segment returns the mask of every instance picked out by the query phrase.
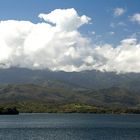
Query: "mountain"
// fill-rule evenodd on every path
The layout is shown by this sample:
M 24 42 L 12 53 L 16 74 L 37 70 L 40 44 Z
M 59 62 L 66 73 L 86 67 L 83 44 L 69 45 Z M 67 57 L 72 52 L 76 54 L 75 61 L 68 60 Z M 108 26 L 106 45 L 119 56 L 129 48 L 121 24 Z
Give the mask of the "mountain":
M 140 73 L 130 73 L 118 74 L 114 72 L 102 72 L 94 70 L 90 71 L 74 72 L 67 72 L 59 71 L 55 72 L 47 70 L 32 70 L 21 68 L 12 68 L 8 69 L 0 69 L 0 84 L 17 84 L 22 83 L 20 84 L 28 83 L 45 85 L 54 86 L 68 87 L 72 88 L 73 87 L 77 88 L 94 89 L 99 89 L 115 87 L 125 88 L 132 91 L 139 92 L 140 90 Z
M 0 103 L 6 103 L 25 102 L 33 102 L 52 103 L 58 104 L 75 103 L 80 103 L 99 106 L 109 106 L 132 107 L 136 107 L 140 106 L 140 97 L 138 94 L 134 93 L 131 92 L 126 89 L 118 88 L 114 87 L 106 89 L 94 90 L 84 90 L 78 89 L 80 90 L 71 89 L 56 87 L 51 87 L 38 85 L 30 84 L 14 84 L 10 85 L 0 86 Z
M 94 70 L 93 71 L 71 72 L 65 72 L 61 71 L 55 72 L 47 70 L 32 70 L 21 68 L 11 68 L 9 69 L 0 69 L 0 102 L 3 103 L 27 102 L 34 102 L 62 104 L 71 103 L 79 103 L 100 106 L 135 107 L 140 107 L 140 73 L 132 73 L 118 74 L 114 72 L 102 72 Z

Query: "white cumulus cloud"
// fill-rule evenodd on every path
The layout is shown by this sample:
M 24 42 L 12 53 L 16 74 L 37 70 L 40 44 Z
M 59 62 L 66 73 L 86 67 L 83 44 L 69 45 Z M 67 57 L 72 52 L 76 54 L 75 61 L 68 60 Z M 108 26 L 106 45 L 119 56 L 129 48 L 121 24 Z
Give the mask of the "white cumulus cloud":
M 84 36 L 79 32 L 78 28 L 83 25 L 90 23 L 90 18 L 84 15 L 80 16 L 75 9 L 57 9 L 47 14 L 39 14 L 39 16 L 43 21 L 35 24 L 29 21 L 20 21 L 14 20 L 0 21 L 0 68 L 19 67 L 34 69 L 47 69 L 54 70 L 75 71 L 90 70 L 95 69 L 103 71 L 130 72 L 140 72 L 140 44 L 136 38 L 127 38 L 121 41 L 119 46 L 113 46 L 109 44 L 97 45 L 92 42 L 90 38 Z
M 75 29 L 80 27 L 81 25 L 89 23 L 90 20 L 92 20 L 88 17 L 84 15 L 80 17 L 79 15 L 78 17 L 78 14 L 75 9 L 71 8 L 72 9 L 57 9 L 48 14 L 39 14 L 39 18 L 41 18 L 45 20 L 46 22 L 50 22 L 54 24 L 59 28 L 63 30 L 75 30 Z
M 121 8 L 117 7 L 119 8 L 115 8 L 114 11 L 114 16 L 120 16 L 124 14 L 125 13 L 125 9 Z
M 140 24 L 140 13 L 138 13 L 134 14 L 131 18 L 130 16 L 131 21 L 135 22 L 139 24 Z

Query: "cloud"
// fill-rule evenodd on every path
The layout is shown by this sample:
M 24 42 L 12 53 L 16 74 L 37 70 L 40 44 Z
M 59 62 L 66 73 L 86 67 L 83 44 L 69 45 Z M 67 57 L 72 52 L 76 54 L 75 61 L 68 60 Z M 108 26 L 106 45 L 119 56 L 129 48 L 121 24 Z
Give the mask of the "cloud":
M 114 11 L 114 16 L 120 16 L 124 14 L 125 13 L 125 9 L 121 8 L 115 8 Z
M 126 26 L 128 25 L 123 22 L 118 22 L 118 24 L 116 25 L 121 26 Z
M 43 21 L 35 24 L 29 21 L 25 21 L 9 20 L 0 22 L 0 68 L 21 67 L 33 69 L 47 69 L 54 70 L 75 71 L 90 70 L 95 69 L 103 71 L 130 72 L 140 72 L 140 44 L 136 38 L 127 38 L 121 41 L 119 46 L 113 46 L 109 44 L 97 45 L 91 41 L 91 39 L 82 35 L 79 31 L 80 26 L 90 23 L 90 18 L 84 15 L 82 16 L 78 15 L 75 9 L 57 9 L 48 14 L 39 14 L 39 16 Z
M 137 42 L 137 39 L 133 38 L 129 38 L 122 40 L 119 46 L 114 47 L 108 44 L 107 44 L 101 46 L 97 46 L 92 50 L 92 54 L 89 56 L 91 56 L 93 60 L 91 62 L 91 58 L 86 60 L 90 60 L 90 66 L 88 62 L 88 65 L 89 69 L 97 69 L 103 71 L 115 71 L 119 73 L 122 72 L 140 72 L 140 61 L 139 63 L 140 55 L 140 43 Z M 87 59 L 89 57 L 88 55 Z M 85 68 L 87 67 L 82 67 Z
M 14 66 L 31 68 L 32 69 L 43 69 L 48 68 L 52 70 L 61 70 L 72 71 L 79 67 L 82 63 L 82 57 L 84 58 L 87 54 L 88 49 L 86 49 L 89 44 L 89 39 L 85 38 L 78 32 L 78 28 L 84 24 L 88 24 L 90 22 L 90 18 L 84 15 L 80 17 L 77 13 L 75 9 L 57 9 L 48 14 L 39 14 L 39 17 L 46 21 L 39 23 L 35 24 L 31 22 L 27 21 L 19 21 L 13 20 L 1 21 L 0 24 L 0 68 Z
M 91 35 L 96 35 L 96 32 L 94 31 L 90 32 L 93 34 Z
M 59 28 L 63 30 L 74 30 L 78 28 L 84 24 L 90 23 L 89 22 L 91 19 L 88 17 L 84 15 L 80 17 L 80 15 L 79 17 L 75 9 L 71 8 L 72 9 L 57 9 L 48 14 L 39 14 L 39 18 L 41 18 L 45 20 L 46 22 L 50 22 L 54 24 Z
M 111 22 L 110 25 L 111 28 L 122 27 L 127 27 L 127 24 L 123 22 L 116 22 L 118 23 Z
M 112 31 L 111 32 L 110 30 L 109 35 L 114 35 L 116 33 Z
M 139 24 L 140 24 L 140 13 L 138 13 L 134 14 L 134 15 L 130 17 L 130 20 Z

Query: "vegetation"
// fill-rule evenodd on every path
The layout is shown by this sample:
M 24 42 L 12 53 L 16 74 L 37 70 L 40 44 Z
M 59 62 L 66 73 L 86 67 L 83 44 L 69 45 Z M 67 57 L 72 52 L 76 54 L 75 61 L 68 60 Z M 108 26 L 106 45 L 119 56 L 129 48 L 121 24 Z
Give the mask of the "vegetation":
M 140 114 L 140 109 L 136 108 L 114 108 L 108 107 L 96 106 L 84 104 L 77 103 L 65 104 L 51 104 L 35 102 L 18 102 L 20 103 L 15 103 L 1 104 L 0 107 L 1 108 L 0 110 L 3 110 L 4 106 L 7 109 L 4 109 L 4 110 L 9 112 L 11 109 L 8 108 L 12 108 L 12 112 L 13 111 L 17 111 L 18 109 L 20 113 L 96 113 L 105 114 L 103 113 L 110 114 L 122 114 L 129 113 Z
M 48 85 L 44 84 L 45 85 L 35 84 L 11 84 L 1 85 L 0 88 L 0 114 L 5 114 L 9 112 L 14 114 L 17 110 L 20 112 L 29 112 L 34 113 L 38 112 L 43 113 L 49 112 L 47 113 L 58 113 L 56 112 L 65 113 L 119 113 L 117 114 L 124 113 L 140 113 L 140 97 L 139 93 L 135 92 L 133 92 L 125 88 L 115 87 L 100 89 L 96 90 L 76 87 L 71 87 L 64 85 L 63 86 L 58 84 L 56 85 L 52 83 L 52 85 Z
M 19 111 L 15 108 L 17 107 L 11 107 L 13 108 L 9 107 L 8 108 L 2 107 L 0 107 L 0 115 L 15 115 L 19 114 Z
M 120 108 L 124 107 L 133 108 L 139 108 L 140 106 L 140 95 L 134 92 L 130 92 L 129 90 L 122 88 L 115 87 L 97 90 L 88 89 L 68 88 L 55 86 L 57 87 L 52 87 L 48 86 L 31 84 L 13 84 L 11 85 L 6 85 L 0 86 L 0 103 L 2 104 L 6 103 L 25 102 L 29 102 L 34 103 L 39 102 L 42 104 L 66 104 L 77 103 L 90 105 L 97 106 L 116 107 Z
M 23 84 L 28 83 L 44 85 L 46 85 L 50 87 L 54 87 L 58 86 L 65 87 L 85 88 L 92 89 L 102 89 L 114 87 L 118 87 L 127 89 L 133 92 L 138 92 L 139 95 L 140 87 L 140 73 L 118 73 L 120 74 L 113 72 L 104 72 L 93 70 L 89 71 L 73 72 L 54 71 L 44 70 L 33 70 L 22 68 L 18 68 L 14 67 L 12 68 L 4 69 L 0 69 L 0 84 L 15 84 L 19 83 Z

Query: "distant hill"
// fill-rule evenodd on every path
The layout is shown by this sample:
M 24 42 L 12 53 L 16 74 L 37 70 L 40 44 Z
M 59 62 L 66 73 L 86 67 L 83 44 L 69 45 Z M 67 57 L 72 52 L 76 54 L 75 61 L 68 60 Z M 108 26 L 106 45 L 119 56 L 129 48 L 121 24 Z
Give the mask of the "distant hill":
M 140 107 L 140 73 L 135 73 L 117 74 L 113 72 L 103 72 L 92 70 L 94 71 L 71 72 L 65 72 L 61 71 L 57 72 L 53 72 L 48 70 L 32 70 L 20 68 L 12 68 L 8 69 L 0 69 L 0 103 L 28 102 L 33 102 L 54 103 L 58 104 L 69 103 L 81 103 L 94 105 L 105 106 L 109 106 L 132 107 Z
M 133 73 L 117 74 L 114 72 L 102 72 L 94 70 L 90 71 L 74 72 L 65 72 L 61 71 L 55 72 L 47 70 L 32 70 L 21 68 L 12 68 L 8 69 L 0 69 L 0 84 L 20 84 L 18 83 L 25 84 L 29 83 L 36 84 L 46 85 L 53 86 L 66 87 L 70 87 L 92 89 L 99 89 L 115 87 L 119 87 L 129 89 L 129 90 L 139 92 L 140 90 L 140 73 Z
M 134 93 L 131 92 L 126 89 L 118 88 L 114 87 L 106 89 L 94 90 L 85 90 L 81 89 L 77 90 L 75 89 L 71 89 L 56 87 L 50 87 L 38 85 L 28 84 L 19 85 L 14 84 L 12 85 L 1 86 L 0 89 L 0 103 L 6 103 L 25 102 L 36 102 L 60 104 L 73 103 L 80 103 L 92 105 L 101 106 L 106 106 L 131 107 L 139 107 L 140 105 L 140 97 L 138 94 Z

